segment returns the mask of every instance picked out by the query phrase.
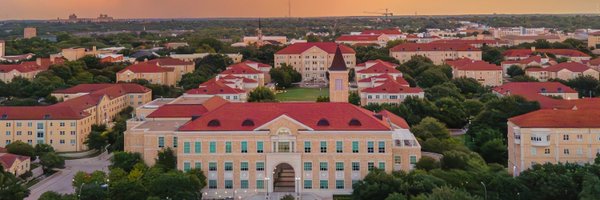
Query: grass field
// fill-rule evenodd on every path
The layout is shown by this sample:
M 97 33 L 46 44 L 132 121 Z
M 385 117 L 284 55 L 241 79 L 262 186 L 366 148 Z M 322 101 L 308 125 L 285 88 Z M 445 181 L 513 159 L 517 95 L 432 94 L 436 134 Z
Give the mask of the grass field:
M 301 88 L 295 87 L 297 88 L 290 88 L 285 90 L 285 92 L 276 94 L 276 96 L 277 100 L 282 101 L 306 101 L 315 102 L 318 96 L 328 96 L 328 88 Z

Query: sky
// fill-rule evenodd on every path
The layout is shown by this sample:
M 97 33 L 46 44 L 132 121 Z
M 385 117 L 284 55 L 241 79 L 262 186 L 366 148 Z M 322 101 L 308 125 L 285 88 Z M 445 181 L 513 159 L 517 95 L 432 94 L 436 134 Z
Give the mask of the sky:
M 116 18 L 208 18 L 231 17 L 288 17 L 288 0 L 0 0 L 0 20 L 15 19 L 19 20 L 30 19 L 46 19 L 67 18 L 69 14 L 75 13 L 80 17 L 96 17 L 101 14 L 107 14 Z M 291 17 L 349 16 L 375 15 L 365 12 L 381 12 L 387 8 L 396 15 L 447 15 L 470 14 L 556 14 L 579 13 L 600 13 L 600 0 L 291 0 Z

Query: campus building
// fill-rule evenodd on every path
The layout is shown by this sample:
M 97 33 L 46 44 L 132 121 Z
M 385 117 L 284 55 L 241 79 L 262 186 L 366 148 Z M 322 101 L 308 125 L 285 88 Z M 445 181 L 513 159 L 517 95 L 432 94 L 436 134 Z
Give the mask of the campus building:
M 172 58 L 161 58 L 131 65 L 120 71 L 116 73 L 117 78 L 117 82 L 131 82 L 132 80 L 139 79 L 147 80 L 149 82 L 155 84 L 174 86 L 180 81 L 183 75 L 189 73 L 193 72 L 195 68 L 194 63 Z
M 421 156 L 419 144 L 411 132 L 405 120 L 387 111 L 375 113 L 345 102 L 335 102 L 319 103 L 312 102 L 296 103 L 240 103 L 220 101 L 213 97 L 200 105 L 188 105 L 185 112 L 177 106 L 160 108 L 147 116 L 144 120 L 130 120 L 125 135 L 125 151 L 141 153 L 146 164 L 153 164 L 158 151 L 167 148 L 175 148 L 177 156 L 177 168 L 186 171 L 196 168 L 206 173 L 208 185 L 203 191 L 203 198 L 270 199 L 279 199 L 285 194 L 293 193 L 297 198 L 316 199 L 332 199 L 333 194 L 351 194 L 352 184 L 362 179 L 372 170 L 376 168 L 389 172 L 402 170 L 407 171 L 412 169 Z M 340 73 L 333 76 L 334 84 L 329 84 L 335 92 L 348 92 L 347 78 Z M 339 48 L 333 66 L 329 67 L 329 71 L 346 72 L 347 68 L 339 63 L 342 55 Z
M 51 95 L 63 101 L 49 106 L 0 106 L 0 147 L 4 147 L 14 141 L 22 141 L 34 145 L 43 143 L 52 145 L 56 151 L 80 151 L 88 149 L 84 143 L 87 136 L 91 131 L 91 126 L 95 124 L 106 124 L 111 122 L 121 110 L 129 106 L 136 107 L 151 101 L 151 90 L 136 84 L 82 84 L 71 88 L 55 91 Z
M 415 87 L 410 87 L 409 83 L 401 77 L 404 75 L 396 69 L 397 64 L 392 63 L 380 60 L 372 60 L 357 65 L 355 69 L 356 73 L 358 90 L 361 101 L 361 105 L 376 104 L 381 104 L 385 103 L 392 104 L 399 104 L 405 100 L 408 96 L 424 98 L 424 92 L 421 88 Z
M 20 77 L 31 80 L 39 73 L 45 71 L 49 69 L 50 65 L 56 64 L 60 64 L 64 63 L 64 59 L 51 57 L 52 58 L 38 58 L 34 61 L 29 61 L 23 62 L 16 64 L 0 64 L 0 81 L 7 83 L 11 82 L 15 77 Z
M 529 68 L 525 70 L 526 75 L 533 77 L 540 81 L 547 81 L 550 79 L 556 79 L 569 80 L 574 79 L 578 77 L 585 76 L 589 76 L 593 77 L 597 79 L 600 78 L 600 72 L 584 64 L 579 63 L 575 62 L 566 62 L 544 68 Z
M 401 63 L 405 62 L 409 60 L 414 56 L 419 55 L 427 57 L 432 60 L 434 64 L 438 65 L 442 64 L 447 60 L 453 60 L 461 58 L 466 58 L 474 60 L 482 60 L 482 54 L 481 50 L 470 45 L 466 44 L 440 43 L 406 43 L 404 44 L 400 44 L 390 49 L 390 56 L 396 59 Z
M 297 43 L 290 45 L 274 54 L 275 67 L 281 67 L 282 64 L 286 64 L 292 66 L 297 71 L 301 73 L 303 81 L 311 81 L 326 82 L 326 75 L 327 69 L 332 63 L 338 44 L 331 42 L 311 42 L 307 43 Z M 342 44 L 343 45 L 339 45 L 345 62 L 348 68 L 355 68 L 356 62 L 355 51 L 351 48 Z
M 466 58 L 462 58 L 464 59 L 450 60 L 446 61 L 446 64 L 451 65 L 453 78 L 472 78 L 476 80 L 481 84 L 485 86 L 497 86 L 502 85 L 503 80 L 502 71 L 502 67 L 483 61 L 477 60 L 473 60 Z

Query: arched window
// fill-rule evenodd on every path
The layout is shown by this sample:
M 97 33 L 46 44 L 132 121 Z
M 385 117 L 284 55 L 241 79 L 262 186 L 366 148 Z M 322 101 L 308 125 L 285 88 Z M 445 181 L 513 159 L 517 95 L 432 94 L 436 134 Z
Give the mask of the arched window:
M 328 120 L 324 118 L 323 118 L 319 120 L 317 124 L 317 126 L 328 126 L 330 125 Z
M 247 119 L 242 122 L 242 126 L 253 126 L 255 125 L 253 121 L 254 120 L 248 119 Z
M 278 135 L 291 135 L 291 133 L 290 129 L 286 128 L 280 128 L 277 132 Z
M 350 120 L 349 123 L 350 126 L 361 126 L 361 122 L 357 119 L 354 118 Z
M 220 121 L 216 119 L 214 119 L 210 121 L 209 120 L 208 125 L 210 127 L 216 127 L 220 126 Z

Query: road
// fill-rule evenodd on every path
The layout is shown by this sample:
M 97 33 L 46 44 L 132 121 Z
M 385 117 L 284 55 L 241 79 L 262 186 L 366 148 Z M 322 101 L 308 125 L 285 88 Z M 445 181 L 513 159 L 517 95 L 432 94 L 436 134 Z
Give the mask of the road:
M 34 185 L 30 189 L 30 195 L 24 200 L 37 200 L 44 192 L 51 191 L 57 192 L 63 194 L 67 194 L 74 193 L 75 189 L 71 185 L 73 177 L 77 172 L 82 171 L 90 173 L 97 170 L 108 172 L 108 166 L 111 162 L 109 160 L 110 156 L 104 153 L 96 157 L 72 160 L 65 161 L 65 168 L 59 171 L 55 174 L 45 179 Z

